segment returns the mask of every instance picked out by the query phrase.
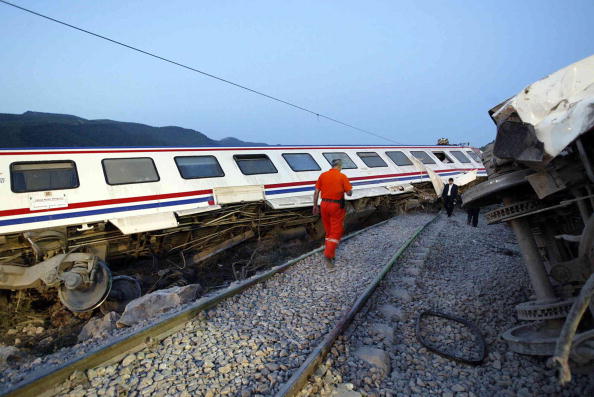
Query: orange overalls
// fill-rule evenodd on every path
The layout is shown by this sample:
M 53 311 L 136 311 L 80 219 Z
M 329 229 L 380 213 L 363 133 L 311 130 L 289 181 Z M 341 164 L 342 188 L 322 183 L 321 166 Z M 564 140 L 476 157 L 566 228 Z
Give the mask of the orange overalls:
M 328 171 L 321 174 L 316 184 L 316 189 L 320 190 L 322 199 L 321 208 L 321 215 L 326 234 L 324 255 L 332 260 L 335 256 L 335 251 L 344 232 L 344 221 L 346 210 L 340 206 L 339 201 L 343 199 L 346 191 L 352 190 L 352 187 L 347 177 L 337 169 L 333 168 Z

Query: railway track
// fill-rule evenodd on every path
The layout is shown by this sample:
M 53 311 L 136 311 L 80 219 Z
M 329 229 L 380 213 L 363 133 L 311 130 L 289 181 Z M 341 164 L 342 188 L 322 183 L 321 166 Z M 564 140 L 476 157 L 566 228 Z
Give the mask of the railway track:
M 345 329 L 401 254 L 436 216 L 417 214 L 392 218 L 346 236 L 338 259 L 343 265 L 332 274 L 323 268 L 319 248 L 245 281 L 200 299 L 184 310 L 170 315 L 129 335 L 121 336 L 104 345 L 59 366 L 40 370 L 27 379 L 4 392 L 5 396 L 75 395 L 146 395 L 154 392 L 212 396 L 221 394 L 293 396 L 297 394 L 329 350 L 337 336 Z

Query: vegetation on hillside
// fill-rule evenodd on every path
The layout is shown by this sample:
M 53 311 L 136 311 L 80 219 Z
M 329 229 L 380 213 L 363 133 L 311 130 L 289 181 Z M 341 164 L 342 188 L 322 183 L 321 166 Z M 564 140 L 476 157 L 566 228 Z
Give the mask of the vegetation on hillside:
M 109 120 L 89 120 L 72 115 L 45 113 L 28 111 L 22 114 L 6 114 L 0 113 L 0 147 L 6 148 L 29 147 L 106 147 L 129 146 L 259 146 L 267 144 L 252 142 L 245 142 L 235 138 L 225 138 L 219 141 L 210 138 L 198 131 L 174 126 L 154 127 L 142 124 Z

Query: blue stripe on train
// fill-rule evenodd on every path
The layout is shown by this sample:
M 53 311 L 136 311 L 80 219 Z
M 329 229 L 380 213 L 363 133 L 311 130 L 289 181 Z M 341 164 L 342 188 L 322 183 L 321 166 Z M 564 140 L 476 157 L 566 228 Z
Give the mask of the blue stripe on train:
M 84 216 L 104 214 L 117 212 L 132 211 L 145 209 L 165 207 L 177 205 L 194 204 L 213 200 L 213 196 L 207 196 L 209 197 L 196 198 L 172 201 L 134 205 L 111 208 L 106 208 L 74 212 L 66 213 L 52 214 L 6 220 L 0 221 L 0 226 L 48 221 Z
M 266 191 L 266 195 L 272 195 L 290 193 L 308 191 L 313 191 L 315 186 L 310 186 L 302 187 L 285 189 L 275 190 L 268 190 Z
M 415 175 L 417 176 L 404 177 L 400 177 L 385 179 L 372 180 L 368 181 L 354 182 L 350 183 L 354 186 L 358 186 L 374 184 L 387 183 L 391 182 L 412 180 L 419 179 L 427 179 L 430 177 L 427 175 Z M 265 195 L 270 195 L 285 194 L 298 192 L 313 191 L 315 186 L 307 186 L 305 187 L 301 187 L 284 189 L 272 190 L 267 190 Z M 463 172 L 457 171 L 450 172 L 442 172 L 437 175 L 444 176 L 448 176 L 457 175 Z M 479 174 L 485 171 L 478 171 Z
M 352 185 L 355 186 L 374 184 L 381 183 L 386 183 L 398 181 L 403 181 L 428 178 L 428 176 L 426 175 L 416 175 L 418 176 L 405 177 L 401 177 L 385 179 L 380 180 L 376 181 L 373 180 L 369 181 L 353 182 Z
M 406 177 L 401 177 L 385 179 L 372 180 L 368 181 L 354 182 L 350 183 L 354 186 L 357 186 L 373 184 L 388 183 L 390 182 L 412 180 L 429 178 L 427 175 L 416 176 Z M 271 195 L 291 193 L 297 192 L 310 191 L 314 191 L 314 186 L 306 186 L 308 187 L 291 188 L 287 189 L 271 190 L 266 191 L 266 195 Z
M 5 226 L 17 224 L 31 223 L 71 218 L 76 217 L 103 214 L 118 212 L 131 211 L 146 209 L 198 203 L 214 200 L 212 196 L 207 197 L 171 201 L 165 202 L 134 205 L 120 207 L 99 209 L 65 213 L 44 215 L 5 220 L 0 220 L 0 226 Z M 427 175 L 403 177 L 357 182 L 353 182 L 352 185 L 357 186 L 419 179 L 427 179 Z M 267 191 L 266 195 L 284 194 L 297 192 L 314 191 L 314 186 L 302 187 Z M 461 172 L 449 172 L 438 174 L 441 176 L 455 175 Z M 478 171 L 482 173 L 486 171 Z

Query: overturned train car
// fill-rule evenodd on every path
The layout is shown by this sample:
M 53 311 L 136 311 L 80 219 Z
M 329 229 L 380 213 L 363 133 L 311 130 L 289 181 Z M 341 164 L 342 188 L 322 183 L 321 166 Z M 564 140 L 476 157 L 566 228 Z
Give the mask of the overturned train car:
M 150 257 L 164 259 L 160 264 L 195 265 L 216 254 L 265 232 L 295 234 L 301 232 L 320 237 L 321 226 L 318 218 L 311 215 L 312 195 L 317 177 L 336 158 L 343 159 L 344 171 L 354 186 L 353 197 L 348 197 L 347 212 L 352 216 L 364 216 L 380 209 L 394 212 L 411 201 L 402 200 L 425 186 L 434 198 L 432 186 L 449 177 L 462 177 L 466 183 L 486 173 L 473 148 L 452 146 L 356 147 L 274 147 L 223 148 L 97 148 L 0 150 L 0 289 L 12 290 L 57 288 L 59 298 L 66 307 L 77 313 L 95 309 L 106 300 L 124 303 L 138 296 L 141 290 L 138 281 L 126 274 L 111 277 L 110 265 L 124 258 Z
M 594 306 L 591 302 L 594 283 L 594 55 L 563 69 L 527 87 L 519 94 L 490 110 L 490 114 L 497 127 L 497 139 L 483 152 L 483 159 L 488 175 L 488 180 L 468 190 L 463 196 L 464 206 L 483 206 L 498 203 L 503 205 L 486 214 L 488 223 L 508 222 L 515 232 L 532 285 L 534 299 L 516 306 L 518 319 L 530 321 L 505 332 L 503 336 L 515 352 L 535 355 L 552 356 L 561 369 L 561 382 L 570 381 L 569 358 L 576 363 L 584 364 L 594 360 Z

